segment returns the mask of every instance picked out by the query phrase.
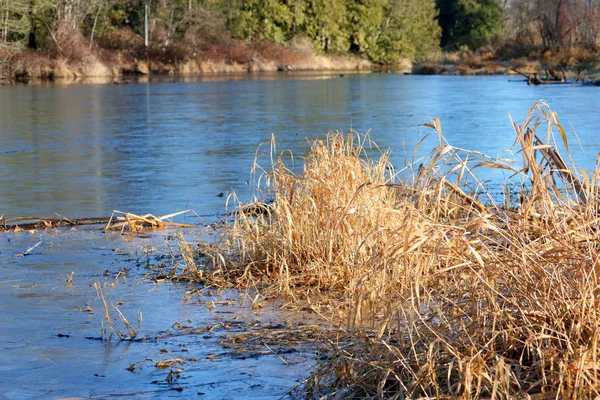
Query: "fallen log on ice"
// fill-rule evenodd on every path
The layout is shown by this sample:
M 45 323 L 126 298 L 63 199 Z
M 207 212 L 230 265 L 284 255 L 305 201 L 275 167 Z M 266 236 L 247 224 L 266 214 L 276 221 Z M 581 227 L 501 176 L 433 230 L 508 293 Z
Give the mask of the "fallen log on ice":
M 33 216 L 24 216 L 12 218 L 6 218 L 2 215 L 0 218 L 0 232 L 5 231 L 13 231 L 39 229 L 48 229 L 62 227 L 101 224 L 105 224 L 110 219 L 107 217 L 82 218 L 76 219 L 68 219 L 64 217 L 58 218 L 49 218 Z
M 0 216 L 0 232 L 49 229 L 64 227 L 71 227 L 89 225 L 104 225 L 104 230 L 119 230 L 124 231 L 127 229 L 133 232 L 137 232 L 146 229 L 160 229 L 169 227 L 186 228 L 196 228 L 198 224 L 192 224 L 173 222 L 172 218 L 190 213 L 197 215 L 193 210 L 186 210 L 157 217 L 151 214 L 146 214 L 141 216 L 131 213 L 123 212 L 114 210 L 110 217 L 101 217 L 70 219 L 59 215 L 58 218 L 48 218 L 36 216 L 23 216 L 11 218 Z

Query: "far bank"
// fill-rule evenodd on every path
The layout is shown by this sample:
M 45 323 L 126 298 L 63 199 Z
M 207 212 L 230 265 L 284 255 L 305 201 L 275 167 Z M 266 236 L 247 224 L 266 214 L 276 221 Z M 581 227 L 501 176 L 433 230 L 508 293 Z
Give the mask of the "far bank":
M 600 56 L 597 51 L 575 48 L 552 51 L 533 50 L 526 54 L 521 53 L 512 55 L 488 48 L 477 51 L 459 51 L 438 53 L 421 62 L 402 58 L 395 63 L 385 64 L 374 63 L 355 54 L 343 53 L 318 54 L 308 43 L 297 43 L 293 45 L 282 45 L 270 42 L 249 44 L 242 42 L 231 42 L 196 52 L 174 46 L 151 47 L 144 51 L 112 50 L 75 46 L 57 51 L 23 50 L 0 49 L 0 84 L 17 84 L 82 81 L 117 82 L 153 76 L 181 76 L 254 73 L 262 72 L 321 71 L 392 71 L 396 73 L 427 75 L 520 75 L 526 78 L 535 74 L 559 76 L 572 81 L 597 81 L 600 70 Z
M 234 43 L 228 46 L 222 46 L 200 54 L 184 52 L 172 47 L 151 48 L 143 54 L 133 56 L 125 51 L 111 51 L 99 49 L 74 53 L 22 50 L 14 51 L 0 50 L 0 83 L 41 83 L 59 81 L 76 81 L 84 79 L 97 78 L 103 81 L 110 80 L 117 82 L 134 77 L 153 76 L 175 76 L 249 73 L 283 71 L 366 71 L 380 69 L 380 66 L 355 55 L 345 54 L 333 54 L 323 55 L 317 54 L 310 48 L 291 48 L 271 43 L 249 46 L 242 43 Z M 400 72 L 412 73 L 412 62 L 406 60 L 395 66 Z

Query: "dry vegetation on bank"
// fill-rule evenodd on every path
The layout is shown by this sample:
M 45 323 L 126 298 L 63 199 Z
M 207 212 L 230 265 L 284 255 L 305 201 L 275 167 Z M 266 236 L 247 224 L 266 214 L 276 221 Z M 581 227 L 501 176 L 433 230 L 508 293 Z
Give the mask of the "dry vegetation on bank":
M 507 46 L 496 49 L 485 47 L 476 51 L 467 51 L 444 52 L 437 55 L 424 62 L 416 64 L 413 69 L 413 73 L 417 74 L 456 75 L 507 75 L 539 73 L 550 71 L 564 72 L 568 78 L 577 80 L 596 79 L 600 76 L 600 55 L 597 50 L 575 47 L 556 50 L 546 50 L 534 49 L 526 50 Z
M 280 71 L 347 71 L 390 70 L 395 72 L 428 75 L 526 75 L 537 72 L 543 74 L 549 71 L 564 72 L 569 79 L 597 81 L 600 77 L 600 56 L 594 51 L 578 48 L 572 48 L 559 51 L 544 51 L 532 50 L 526 55 L 485 48 L 475 51 L 459 51 L 439 53 L 426 61 L 414 63 L 403 58 L 395 64 L 384 66 L 374 64 L 356 55 L 346 54 L 335 54 L 321 55 L 314 52 L 309 43 L 301 40 L 287 45 L 265 42 L 248 44 L 240 41 L 207 44 L 196 52 L 173 45 L 166 47 L 151 47 L 147 52 L 136 37 L 115 37 L 115 49 L 102 49 L 96 46 L 90 48 L 83 37 L 78 37 L 75 32 L 68 42 L 64 41 L 60 49 L 45 52 L 25 50 L 19 52 L 0 48 L 0 83 L 33 83 L 59 81 L 73 81 L 108 82 L 140 76 L 159 75 L 179 75 L 231 74 Z M 123 51 L 117 48 L 129 49 Z
M 554 149 L 554 139 L 567 140 L 557 117 L 545 103 L 536 105 L 521 125 L 515 124 L 515 160 L 498 160 L 451 146 L 443 138 L 439 120 L 428 125 L 440 139 L 428 162 L 402 181 L 388 162 L 388 154 L 379 152 L 367 136 L 336 133 L 314 143 L 300 175 L 290 171 L 279 158 L 263 176 L 267 191 L 276 199 L 270 206 L 241 209 L 234 223 L 222 234 L 220 250 L 213 254 L 214 276 L 236 276 L 247 282 L 261 281 L 275 287 L 288 298 L 343 302 L 346 307 L 348 337 L 334 345 L 334 355 L 322 363 L 303 389 L 307 397 L 356 398 L 592 398 L 600 394 L 599 347 L 599 307 L 598 184 L 600 169 L 588 176 L 562 164 Z M 480 168 L 498 168 L 519 191 L 500 205 L 476 177 Z
M 355 55 L 347 54 L 336 54 L 320 55 L 313 50 L 311 43 L 304 40 L 296 40 L 286 46 L 272 42 L 254 42 L 249 44 L 239 40 L 232 40 L 204 43 L 193 50 L 176 44 L 144 47 L 143 39 L 125 30 L 114 34 L 104 46 L 92 45 L 77 31 L 57 32 L 57 43 L 62 43 L 46 51 L 0 49 L 0 82 L 27 83 L 52 82 L 57 80 L 66 81 L 75 81 L 87 78 L 103 78 L 109 80 L 148 75 L 189 75 L 212 74 L 245 73 L 300 70 L 304 71 L 319 70 L 368 70 L 376 67 L 372 63 Z M 409 72 L 412 64 L 406 61 L 401 68 Z

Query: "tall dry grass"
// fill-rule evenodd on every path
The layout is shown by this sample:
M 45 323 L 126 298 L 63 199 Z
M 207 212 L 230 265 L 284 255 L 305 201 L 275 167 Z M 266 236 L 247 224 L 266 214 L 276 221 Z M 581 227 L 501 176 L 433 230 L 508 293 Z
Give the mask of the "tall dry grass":
M 221 253 L 214 257 L 218 273 L 236 273 L 246 279 L 258 279 L 275 284 L 284 296 L 301 296 L 318 292 L 323 299 L 342 298 L 348 306 L 347 337 L 337 340 L 332 357 L 320 365 L 303 390 L 306 397 L 350 398 L 593 398 L 600 395 L 599 340 L 599 288 L 598 198 L 599 168 L 590 177 L 557 155 L 555 139 L 568 148 L 567 137 L 556 116 L 544 102 L 533 107 L 523 124 L 514 124 L 516 139 L 513 160 L 495 159 L 452 146 L 443 139 L 439 120 L 428 125 L 440 141 L 426 164 L 401 179 L 394 171 L 385 152 L 377 152 L 367 136 L 335 133 L 313 144 L 301 174 L 292 173 L 279 158 L 265 176 L 266 187 L 275 200 L 270 206 L 243 208 L 222 237 Z M 512 185 L 512 198 L 501 199 L 491 195 L 479 177 L 482 168 L 506 172 L 506 185 Z

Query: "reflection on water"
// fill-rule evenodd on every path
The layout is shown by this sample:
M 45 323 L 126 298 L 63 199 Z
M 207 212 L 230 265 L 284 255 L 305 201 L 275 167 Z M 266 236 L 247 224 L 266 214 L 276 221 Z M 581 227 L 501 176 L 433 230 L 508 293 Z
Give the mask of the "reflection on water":
M 543 98 L 576 129 L 587 157 L 577 156 L 576 161 L 585 168 L 591 168 L 599 148 L 593 129 L 598 114 L 588 112 L 598 107 L 600 100 L 595 88 L 575 86 L 535 87 L 508 81 L 507 77 L 428 77 L 387 74 L 325 74 L 258 74 L 237 76 L 238 80 L 216 76 L 204 81 L 184 82 L 135 83 L 124 85 L 17 86 L 0 88 L 0 136 L 2 140 L 0 150 L 0 214 L 11 216 L 30 214 L 52 215 L 56 213 L 73 217 L 107 215 L 113 208 L 160 214 L 191 207 L 203 215 L 224 211 L 224 199 L 214 195 L 234 190 L 247 199 L 251 192 L 246 184 L 257 146 L 275 133 L 278 150 L 291 149 L 298 157 L 306 153 L 308 139 L 316 138 L 331 130 L 346 130 L 351 127 L 360 132 L 371 130 L 373 139 L 383 148 L 393 147 L 392 160 L 400 168 L 412 159 L 412 151 L 427 129 L 417 126 L 432 117 L 440 117 L 445 135 L 451 143 L 495 156 L 513 144 L 514 136 L 507 113 L 519 122 L 534 102 Z

